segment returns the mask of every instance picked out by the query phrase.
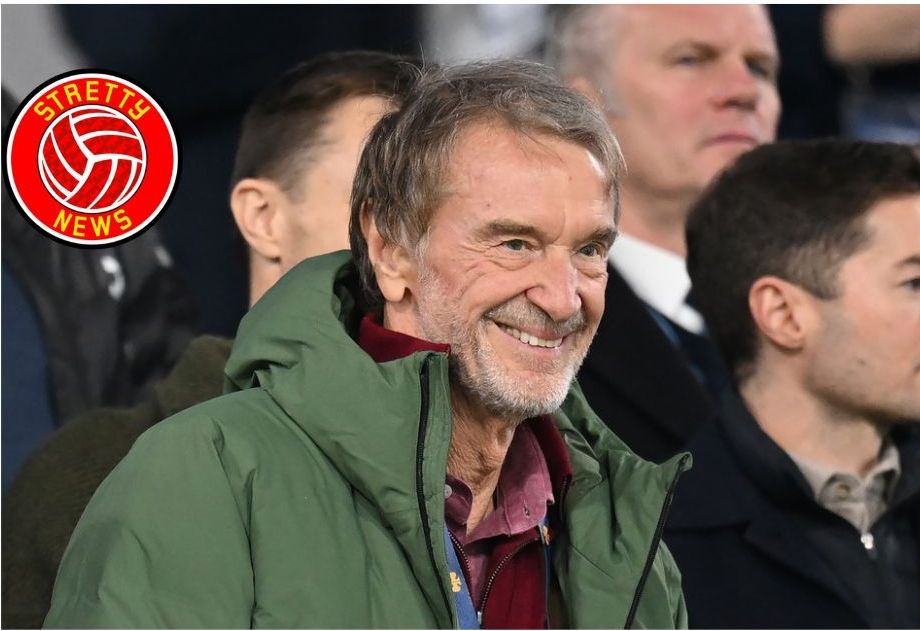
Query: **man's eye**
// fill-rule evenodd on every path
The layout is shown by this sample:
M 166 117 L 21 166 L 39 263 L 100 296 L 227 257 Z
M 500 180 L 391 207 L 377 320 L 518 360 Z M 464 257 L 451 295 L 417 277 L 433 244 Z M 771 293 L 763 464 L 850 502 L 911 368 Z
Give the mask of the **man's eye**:
M 691 67 L 700 64 L 703 60 L 703 56 L 698 54 L 691 54 L 686 54 L 680 55 L 674 58 L 674 63 L 677 65 L 687 66 Z
M 913 291 L 920 291 L 920 277 L 916 278 L 912 278 L 903 284 Z
M 523 251 L 527 246 L 526 242 L 521 239 L 511 239 L 503 242 L 502 245 L 506 248 L 513 251 Z
M 579 249 L 579 253 L 585 256 L 590 257 L 601 256 L 603 253 L 602 247 L 597 244 L 587 244 Z
M 773 67 L 768 65 L 768 64 L 755 61 L 749 61 L 747 64 L 749 71 L 754 75 L 758 77 L 772 80 L 774 78 L 775 74 Z

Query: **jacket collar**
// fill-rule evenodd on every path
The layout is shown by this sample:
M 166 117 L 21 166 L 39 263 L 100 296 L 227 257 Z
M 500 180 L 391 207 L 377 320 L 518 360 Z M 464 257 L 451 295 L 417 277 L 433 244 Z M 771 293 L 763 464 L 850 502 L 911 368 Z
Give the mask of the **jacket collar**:
M 788 454 L 765 433 L 749 411 L 737 392 L 731 392 L 722 398 L 720 403 L 721 411 L 718 421 L 735 458 L 747 475 L 762 492 L 767 494 L 775 504 L 793 510 L 813 510 L 816 505 L 810 485 Z
M 735 392 L 728 392 L 721 402 L 720 423 L 730 445 L 747 474 L 763 492 L 767 493 L 776 504 L 795 510 L 815 510 L 817 505 L 812 487 L 790 456 L 766 434 L 748 410 L 740 396 Z M 893 427 L 891 434 L 892 443 L 898 450 L 902 466 L 902 472 L 888 511 L 905 501 L 920 500 L 920 427 L 909 424 Z
M 920 519 L 920 427 L 916 424 L 905 424 L 895 427 L 891 432 L 891 439 L 899 451 L 902 467 L 901 475 L 896 485 L 889 510 L 904 503 L 910 502 L 916 505 L 915 509 Z
M 683 479 L 672 509 L 668 533 L 724 529 L 739 530 L 747 544 L 790 571 L 810 579 L 839 596 L 842 602 L 848 602 L 848 592 L 791 517 L 791 513 L 809 511 L 817 515 L 823 510 L 816 503 L 807 482 L 787 454 L 764 433 L 735 390 L 726 389 L 717 421 L 706 426 L 688 448 L 694 456 L 695 466 Z M 895 439 L 916 454 L 917 444 L 899 437 Z M 912 501 L 919 501 L 915 487 L 899 486 L 903 493 L 909 488 L 914 488 Z M 916 483 L 916 474 L 904 477 Z
M 764 513 L 764 506 L 749 499 L 763 496 L 780 509 L 794 511 L 819 511 L 810 485 L 788 454 L 763 431 L 736 390 L 727 387 L 720 402 L 720 412 L 715 421 L 704 428 L 688 448 L 694 455 L 697 465 L 681 484 L 688 492 L 678 495 L 670 524 L 674 527 L 703 528 L 718 527 L 757 520 Z M 904 426 L 893 429 L 891 437 L 901 454 L 903 472 L 895 491 L 892 507 L 904 501 L 920 501 L 920 427 Z M 682 497 L 693 497 L 693 503 L 684 503 Z
M 817 505 L 806 496 L 807 484 L 803 478 L 784 468 L 771 474 L 763 468 L 769 464 L 785 467 L 787 456 L 763 434 L 736 394 L 723 396 L 722 410 L 717 422 L 706 427 L 689 447 L 697 465 L 683 480 L 673 506 L 667 533 L 677 535 L 691 531 L 716 531 L 722 529 L 739 532 L 745 543 L 787 570 L 804 577 L 835 594 L 845 603 L 847 598 L 846 589 L 783 508 L 794 511 L 804 507 L 817 511 Z M 780 506 L 773 499 L 779 498 Z
M 574 628 L 624 627 L 629 609 L 638 592 L 639 581 L 666 512 L 669 493 L 680 474 L 691 467 L 690 454 L 682 453 L 657 466 L 636 456 L 590 409 L 579 387 L 576 383 L 554 419 L 564 438 L 573 466 L 574 475 L 567 501 L 565 528 L 554 556 L 556 569 L 569 611 L 567 624 Z M 661 601 L 650 597 L 639 599 L 638 620 L 654 620 L 660 613 Z M 655 554 L 655 566 L 659 572 L 669 555 Z M 591 581 L 567 581 L 567 575 L 592 575 Z

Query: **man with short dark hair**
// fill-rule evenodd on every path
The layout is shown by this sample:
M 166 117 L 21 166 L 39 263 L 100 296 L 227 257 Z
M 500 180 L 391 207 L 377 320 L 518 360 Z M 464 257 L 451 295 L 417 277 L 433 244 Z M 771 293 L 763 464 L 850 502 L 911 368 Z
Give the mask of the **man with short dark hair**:
M 600 5 L 567 6 L 561 11 L 550 41 L 551 58 L 567 83 L 599 103 L 623 150 L 628 167 L 622 190 L 623 218 L 620 237 L 611 252 L 606 302 L 610 307 L 578 378 L 590 403 L 604 421 L 639 455 L 660 463 L 680 450 L 715 409 L 714 400 L 725 381 L 725 370 L 708 335 L 706 323 L 694 306 L 685 264 L 684 229 L 688 210 L 712 179 L 742 153 L 774 138 L 780 108 L 776 84 L 778 58 L 770 21 L 763 6 L 649 5 Z
M 249 253 L 251 303 L 256 301 L 286 270 L 303 259 L 346 247 L 351 183 L 366 135 L 383 114 L 397 107 L 417 68 L 413 61 L 379 52 L 327 53 L 294 67 L 259 95 L 244 119 L 230 204 Z M 53 582 L 65 548 L 79 518 L 97 487 L 128 451 L 141 433 L 170 415 L 221 394 L 224 366 L 230 353 L 230 340 L 205 335 L 191 341 L 174 370 L 156 385 L 155 396 L 136 407 L 97 409 L 85 414 L 55 433 L 24 467 L 4 501 L 3 558 L 3 628 L 40 627 L 50 605 Z
M 744 156 L 716 182 L 691 212 L 688 227 L 688 267 L 700 304 L 733 375 L 734 388 L 725 392 L 718 421 L 690 444 L 696 467 L 683 480 L 673 505 L 666 536 L 683 573 L 692 626 L 704 628 L 914 628 L 920 620 L 920 226 L 920 155 L 906 146 L 839 141 L 767 145 Z
M 560 85 L 547 67 L 521 62 L 498 62 L 423 72 L 399 111 L 385 115 L 369 137 L 354 184 L 350 233 L 355 262 L 344 252 L 308 260 L 284 276 L 246 315 L 225 370 L 229 394 L 186 411 L 146 433 L 89 504 L 63 560 L 48 621 L 51 626 L 413 628 L 675 627 L 686 622 L 679 575 L 659 533 L 686 455 L 659 467 L 634 456 L 593 414 L 572 382 L 602 316 L 607 251 L 616 233 L 617 191 L 623 166 L 618 147 L 601 115 L 586 99 Z
M 258 96 L 244 118 L 232 179 L 230 202 L 237 225 L 249 248 L 250 305 L 254 302 L 286 272 L 303 259 L 348 247 L 348 200 L 362 145 L 374 124 L 386 113 L 398 106 L 400 98 L 414 79 L 417 66 L 413 60 L 375 52 L 355 51 L 323 54 L 292 69 Z

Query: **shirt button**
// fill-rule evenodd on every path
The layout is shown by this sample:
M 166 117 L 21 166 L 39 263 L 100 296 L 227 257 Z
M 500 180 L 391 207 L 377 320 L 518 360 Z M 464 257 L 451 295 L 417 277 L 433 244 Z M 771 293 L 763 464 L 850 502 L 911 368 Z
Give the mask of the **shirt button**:
M 836 493 L 837 499 L 842 500 L 848 499 L 850 497 L 851 489 L 849 486 L 850 485 L 842 484 L 836 488 Z
M 452 488 L 449 484 L 445 484 L 445 499 L 450 498 L 452 494 L 453 493 Z

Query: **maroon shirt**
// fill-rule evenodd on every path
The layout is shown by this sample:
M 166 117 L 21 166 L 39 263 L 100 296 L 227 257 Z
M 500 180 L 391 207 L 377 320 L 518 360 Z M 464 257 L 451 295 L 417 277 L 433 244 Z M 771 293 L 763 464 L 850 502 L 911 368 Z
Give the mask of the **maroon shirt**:
M 548 507 L 554 500 L 549 472 L 540 446 L 529 426 L 529 422 L 525 422 L 517 430 L 508 451 L 498 482 L 498 502 L 493 512 L 483 519 L 471 533 L 467 534 L 467 523 L 472 506 L 472 491 L 465 482 L 447 474 L 447 487 L 452 491 L 445 501 L 445 515 L 448 528 L 464 550 L 468 566 L 468 585 L 475 604 L 479 606 L 488 574 L 490 553 L 501 538 L 522 534 L 539 526 L 547 515 Z
M 550 512 L 550 533 L 560 527 L 556 510 L 550 511 L 558 496 L 560 506 L 572 474 L 566 447 L 551 417 L 545 416 L 528 420 L 516 430 L 500 475 L 498 487 L 500 500 L 495 510 L 467 536 L 466 527 L 472 501 L 472 492 L 463 481 L 446 474 L 445 515 L 447 526 L 457 544 L 457 550 L 483 628 L 544 628 L 546 618 L 544 537 L 540 534 L 540 525 Z M 451 352 L 449 345 L 438 344 L 386 329 L 367 314 L 360 323 L 359 345 L 377 362 L 391 361 L 419 351 Z

